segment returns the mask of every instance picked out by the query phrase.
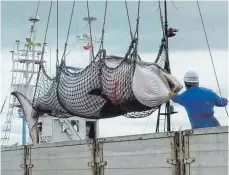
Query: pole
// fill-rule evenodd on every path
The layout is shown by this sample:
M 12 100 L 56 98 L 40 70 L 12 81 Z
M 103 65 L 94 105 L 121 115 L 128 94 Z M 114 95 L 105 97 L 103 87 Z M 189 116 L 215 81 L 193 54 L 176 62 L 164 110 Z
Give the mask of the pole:
M 167 35 L 168 31 L 168 27 L 167 12 L 167 4 L 166 0 L 164 2 L 165 17 L 165 29 L 164 27 L 165 31 L 166 47 L 165 51 L 166 53 L 166 57 L 165 68 L 167 72 L 168 70 L 168 73 L 171 73 L 169 61 L 168 48 L 168 36 Z
M 33 43 L 32 48 L 32 60 L 35 60 L 35 48 L 36 32 L 36 22 L 40 21 L 38 20 L 40 19 L 36 17 L 34 18 L 29 18 L 29 21 L 33 23 L 31 27 L 31 37 L 29 42 L 31 42 Z M 32 63 L 32 72 L 30 76 L 29 75 L 29 62 L 26 62 L 26 66 L 25 81 L 25 95 L 27 95 L 30 87 L 29 84 L 31 81 L 35 70 L 34 63 Z M 27 125 L 26 120 L 26 116 L 22 116 L 22 145 L 26 145 L 26 129 Z M 30 46 L 27 46 L 27 55 L 26 59 L 28 59 L 29 56 L 28 51 Z
M 22 116 L 22 145 L 26 145 L 26 116 Z
M 168 26 L 167 11 L 167 1 L 165 0 L 164 2 L 165 18 L 165 31 L 166 47 L 165 51 L 166 53 L 165 69 L 165 70 L 169 72 L 167 73 L 171 73 L 169 61 L 168 48 L 168 34 L 167 36 L 168 30 Z M 167 116 L 166 114 L 167 118 L 166 116 L 167 120 L 167 131 L 171 131 L 171 127 L 170 112 L 170 102 L 169 100 L 166 104 L 166 110 Z

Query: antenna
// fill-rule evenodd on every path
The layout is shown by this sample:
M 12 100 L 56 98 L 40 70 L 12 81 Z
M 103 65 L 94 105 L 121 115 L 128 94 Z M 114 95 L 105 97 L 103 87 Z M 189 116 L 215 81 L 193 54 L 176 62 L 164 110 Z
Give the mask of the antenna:
M 81 35 L 83 36 L 77 36 L 77 41 L 84 41 L 82 42 L 87 43 L 87 46 L 84 47 L 86 48 L 84 49 L 89 50 L 89 64 L 93 59 L 92 47 L 94 47 L 94 46 L 93 42 L 94 43 L 100 42 L 100 40 L 98 40 L 95 38 L 96 39 L 91 38 L 89 34 L 85 33 L 83 34 Z M 94 17 L 84 17 L 83 20 L 87 22 L 89 26 L 93 21 L 95 21 L 98 19 Z

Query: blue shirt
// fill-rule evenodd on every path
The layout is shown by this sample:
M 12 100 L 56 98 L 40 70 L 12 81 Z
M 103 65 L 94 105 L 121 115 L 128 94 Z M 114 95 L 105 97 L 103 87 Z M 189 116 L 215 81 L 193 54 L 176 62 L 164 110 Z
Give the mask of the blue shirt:
M 185 108 L 189 118 L 192 128 L 197 128 L 214 127 L 221 126 L 217 119 L 214 116 L 214 106 L 222 107 L 226 106 L 228 102 L 226 98 L 222 98 L 220 97 L 215 93 L 211 90 L 201 87 L 196 86 L 188 89 L 184 92 L 180 94 L 174 94 L 172 98 L 172 101 L 181 105 Z

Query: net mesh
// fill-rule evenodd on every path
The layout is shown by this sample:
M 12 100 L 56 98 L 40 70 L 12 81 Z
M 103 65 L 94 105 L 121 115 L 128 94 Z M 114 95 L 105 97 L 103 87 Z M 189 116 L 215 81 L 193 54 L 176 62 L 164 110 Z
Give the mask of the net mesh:
M 43 66 L 41 68 L 41 73 L 40 71 L 39 77 L 34 95 L 33 104 L 33 108 L 40 112 L 42 112 L 50 114 L 51 116 L 64 118 L 65 117 L 71 117 L 67 111 L 61 106 L 57 98 L 57 76 L 53 78 L 50 78 L 47 74 Z
M 164 36 L 161 41 L 161 43 L 158 53 L 157 57 L 155 61 L 155 65 L 156 64 L 162 68 L 163 69 L 165 69 L 166 59 L 166 51 L 165 53 L 166 42 Z
M 96 57 L 85 69 L 69 71 L 63 60 L 57 72 L 56 77 L 51 78 L 47 75 L 43 66 L 41 66 L 41 70 L 38 79 L 33 101 L 33 108 L 39 112 L 43 112 L 55 117 L 66 118 L 74 116 L 91 119 L 98 119 L 116 117 L 121 115 L 130 118 L 139 118 L 146 117 L 153 113 L 158 107 L 151 108 L 143 105 L 135 98 L 132 89 L 132 81 L 136 63 L 137 57 L 130 54 L 123 58 L 114 56 L 106 57 L 100 53 Z M 159 66 L 162 66 L 163 60 L 159 59 L 160 61 Z

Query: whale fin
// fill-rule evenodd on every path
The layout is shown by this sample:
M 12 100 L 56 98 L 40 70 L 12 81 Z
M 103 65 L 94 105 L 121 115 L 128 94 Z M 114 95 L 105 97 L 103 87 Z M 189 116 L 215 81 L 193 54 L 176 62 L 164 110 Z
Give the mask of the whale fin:
M 38 131 L 37 128 L 37 124 L 39 116 L 39 113 L 35 110 L 33 109 L 32 104 L 28 98 L 24 95 L 21 93 L 17 91 L 13 91 L 11 94 L 15 96 L 19 102 L 23 110 L 24 114 L 26 118 L 27 124 L 28 122 L 29 133 L 33 143 L 33 145 L 36 145 L 39 141 Z

